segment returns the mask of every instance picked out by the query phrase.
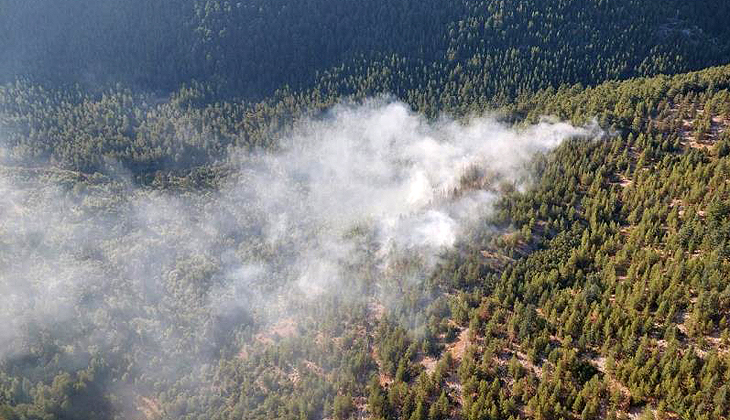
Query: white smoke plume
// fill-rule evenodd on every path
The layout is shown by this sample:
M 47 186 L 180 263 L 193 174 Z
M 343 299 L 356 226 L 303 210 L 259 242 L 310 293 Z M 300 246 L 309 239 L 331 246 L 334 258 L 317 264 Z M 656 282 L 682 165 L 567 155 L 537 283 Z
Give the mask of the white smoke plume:
M 380 281 L 391 275 L 418 285 L 445 252 L 488 215 L 504 183 L 523 188 L 529 178 L 527 164 L 536 154 L 550 151 L 568 137 L 596 135 L 593 130 L 550 121 L 518 130 L 486 116 L 463 122 L 445 119 L 432 122 L 414 113 L 403 103 L 374 100 L 358 106 L 337 106 L 321 118 L 300 121 L 281 138 L 278 152 L 233 155 L 230 164 L 237 169 L 217 190 L 174 192 L 137 187 L 126 181 L 67 173 L 48 168 L 45 175 L 6 167 L 0 173 L 0 362 L 34 351 L 44 339 L 63 346 L 64 363 L 84 365 L 77 355 L 96 352 L 133 354 L 128 358 L 150 364 L 138 370 L 171 377 L 206 360 L 199 355 L 213 355 L 225 342 L 239 347 L 258 324 L 275 321 L 276 312 L 329 293 L 357 298 L 368 281 L 376 299 Z M 399 268 L 404 259 L 416 260 L 409 268 Z
M 247 197 L 264 215 L 267 240 L 273 244 L 295 243 L 298 272 L 298 283 L 305 295 L 312 296 L 336 286 L 348 273 L 341 261 L 353 258 L 352 228 L 364 229 L 371 233 L 381 264 L 387 264 L 386 255 L 392 252 L 417 250 L 429 266 L 440 252 L 449 247 L 479 218 L 485 217 L 498 194 L 494 185 L 484 185 L 489 179 L 520 184 L 526 176 L 525 165 L 535 154 L 550 150 L 569 137 L 591 135 L 590 131 L 563 123 L 543 123 L 521 130 L 516 130 L 488 117 L 471 119 L 467 124 L 445 119 L 431 122 L 412 112 L 405 104 L 373 101 L 359 107 L 336 106 L 326 118 L 300 122 L 282 143 L 283 151 L 272 155 L 245 158 L 242 166 L 249 169 L 227 194 L 234 197 Z M 469 175 L 476 175 L 477 185 L 468 185 Z

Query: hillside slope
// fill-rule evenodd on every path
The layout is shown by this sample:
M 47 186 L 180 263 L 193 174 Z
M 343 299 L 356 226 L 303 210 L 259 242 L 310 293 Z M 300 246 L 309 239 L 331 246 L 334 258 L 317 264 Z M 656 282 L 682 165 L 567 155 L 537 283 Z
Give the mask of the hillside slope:
M 128 149 L 123 123 L 117 138 L 102 131 L 114 129 L 115 114 L 137 119 L 138 128 L 184 121 L 186 139 L 200 138 L 203 153 L 219 149 L 218 165 L 177 172 L 156 171 L 144 187 L 108 169 L 107 174 L 60 170 L 52 161 L 31 167 L 10 162 L 3 168 L 4 230 L 18 232 L 3 239 L 3 266 L 23 274 L 29 289 L 18 289 L 13 276 L 5 276 L 2 285 L 20 296 L 33 291 L 39 278 L 94 279 L 60 293 L 58 306 L 35 305 L 32 321 L 6 333 L 16 341 L 3 348 L 0 400 L 5 418 L 344 418 L 363 415 L 372 418 L 617 418 L 644 412 L 660 417 L 725 418 L 730 408 L 727 391 L 730 290 L 727 283 L 730 216 L 727 187 L 730 141 L 730 66 L 686 74 L 604 83 L 592 88 L 564 87 L 522 97 L 502 112 L 519 126 L 549 114 L 581 124 L 595 119 L 608 134 L 600 140 L 574 139 L 530 163 L 534 178 L 527 189 L 498 185 L 499 198 L 483 226 L 459 241 L 423 282 L 404 281 L 420 262 L 404 254 L 390 277 L 372 279 L 370 265 L 352 260 L 352 295 L 335 293 L 313 301 L 284 301 L 277 315 L 245 309 L 230 302 L 252 299 L 251 290 L 275 291 L 286 278 L 273 276 L 262 284 L 228 293 L 226 271 L 239 257 L 270 259 L 286 269 L 293 241 L 274 246 L 256 235 L 257 212 L 248 213 L 246 201 L 209 201 L 224 191 L 230 169 L 242 163 L 214 141 L 205 146 L 208 132 L 239 140 L 235 127 L 245 127 L 253 133 L 272 128 L 269 118 L 256 119 L 231 102 L 200 106 L 193 102 L 201 93 L 181 92 L 177 100 L 136 111 L 144 96 L 112 94 L 95 101 L 76 97 L 45 100 L 50 93 L 17 85 L 5 88 L 4 131 L 14 127 L 16 145 L 4 156 L 12 161 L 37 145 L 34 129 L 18 131 L 34 112 L 52 112 L 46 133 L 57 133 L 57 126 L 94 133 L 85 149 L 71 151 L 67 142 L 50 143 L 49 151 L 94 159 L 107 143 Z M 283 96 L 270 115 L 281 116 L 307 109 L 301 96 Z M 480 188 L 493 182 L 479 174 L 462 182 L 463 188 Z M 174 160 L 169 149 L 133 144 L 141 151 Z M 173 141 L 163 135 L 147 134 L 155 141 Z M 87 236 L 99 227 L 105 232 L 100 238 Z M 32 92 L 32 101 L 14 92 Z M 44 214 L 42 227 L 31 221 Z M 30 272 L 21 261 L 35 261 Z M 47 104 L 43 111 L 26 103 Z M 59 260 L 48 258 L 61 248 Z
M 404 97 L 412 95 L 419 104 L 434 97 L 452 107 L 468 96 L 484 101 L 505 101 L 519 94 L 566 83 L 591 85 L 610 80 L 659 74 L 674 74 L 727 63 L 730 34 L 725 21 L 730 7 L 722 0 L 648 2 L 636 0 L 547 1 L 483 0 L 374 1 L 286 0 L 178 0 L 76 1 L 59 10 L 51 0 L 7 0 L 0 14 L 0 81 L 11 81 L 20 75 L 45 84 L 81 85 L 93 91 L 119 82 L 149 91 L 168 93 L 193 80 L 216 87 L 220 96 L 262 99 L 285 85 L 297 90 L 310 88 L 321 82 L 339 94 L 349 94 L 365 85 Z

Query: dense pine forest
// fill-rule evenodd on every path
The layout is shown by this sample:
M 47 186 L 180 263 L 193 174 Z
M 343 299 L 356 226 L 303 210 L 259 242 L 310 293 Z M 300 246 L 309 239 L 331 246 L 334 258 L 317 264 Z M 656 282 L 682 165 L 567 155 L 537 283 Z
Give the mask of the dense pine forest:
M 514 419 L 728 419 L 730 412 L 730 28 L 730 3 L 722 0 L 677 1 L 603 0 L 401 0 L 393 2 L 337 0 L 153 0 L 96 1 L 4 0 L 0 9 L 0 419 L 309 419 L 445 420 Z

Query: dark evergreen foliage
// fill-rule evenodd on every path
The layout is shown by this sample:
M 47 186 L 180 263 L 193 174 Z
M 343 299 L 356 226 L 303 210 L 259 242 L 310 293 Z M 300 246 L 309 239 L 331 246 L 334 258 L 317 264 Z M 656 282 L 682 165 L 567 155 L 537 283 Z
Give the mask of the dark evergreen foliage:
M 549 115 L 578 124 L 595 122 L 609 134 L 602 140 L 575 139 L 531 163 L 536 178 L 527 191 L 506 190 L 487 223 L 498 228 L 464 237 L 422 285 L 398 285 L 403 304 L 382 316 L 364 301 L 334 297 L 297 308 L 297 333 L 263 339 L 258 329 L 263 323 L 243 313 L 205 314 L 200 303 L 225 262 L 219 257 L 172 250 L 156 298 L 140 298 L 122 278 L 110 276 L 108 300 L 97 300 L 93 290 L 73 309 L 82 321 L 54 330 L 38 330 L 22 355 L 0 359 L 0 419 L 122 419 L 121 406 L 141 418 L 222 419 L 264 419 L 367 418 L 382 419 L 623 418 L 634 410 L 659 418 L 726 419 L 730 414 L 730 183 L 730 66 L 708 67 L 728 60 L 727 1 L 678 2 L 614 1 L 411 1 L 393 2 L 241 1 L 74 2 L 57 14 L 40 0 L 22 6 L 15 0 L 3 4 L 17 21 L 0 27 L 0 44 L 24 50 L 17 62 L 2 67 L 7 83 L 0 87 L 0 169 L 30 191 L 60 184 L 63 196 L 78 200 L 83 191 L 101 191 L 124 203 L 126 188 L 111 175 L 123 168 L 145 194 L 212 191 L 234 170 L 239 151 L 276 150 L 278 137 L 297 117 L 317 115 L 336 103 L 388 92 L 430 117 L 442 112 L 462 118 L 498 107 L 501 117 L 519 127 Z M 9 258 L 24 258 L 39 244 L 12 234 L 0 240 L 0 270 Z M 95 195 L 81 202 L 69 225 L 80 225 L 117 208 Z M 215 238 L 244 252 L 272 252 L 236 237 Z M 89 90 L 85 75 L 104 73 L 115 83 Z M 87 334 L 95 332 L 115 337 L 115 345 L 99 350 Z M 48 20 L 47 30 L 21 40 L 21 27 Z M 162 334 L 173 344 L 162 352 L 145 337 Z M 118 271 L 114 261 L 88 254 L 87 259 Z M 352 286 L 370 298 L 371 282 Z M 132 230 L 131 215 L 118 229 Z M 111 235 L 106 245 L 123 249 Z M 77 62 L 95 54 L 88 67 Z M 162 318 L 175 327 L 154 324 Z

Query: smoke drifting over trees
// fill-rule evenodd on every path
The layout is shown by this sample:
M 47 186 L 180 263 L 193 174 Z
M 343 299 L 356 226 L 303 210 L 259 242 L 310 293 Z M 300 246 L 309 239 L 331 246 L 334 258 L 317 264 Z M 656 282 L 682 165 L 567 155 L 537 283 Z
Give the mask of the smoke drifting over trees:
M 199 366 L 222 349 L 244 346 L 257 325 L 270 325 L 310 300 L 335 293 L 354 300 L 382 299 L 387 305 L 398 305 L 380 279 L 389 276 L 410 282 L 422 282 L 439 259 L 466 231 L 488 228 L 485 219 L 501 188 L 520 188 L 529 184 L 528 162 L 535 154 L 547 152 L 569 137 L 587 137 L 596 133 L 561 123 L 543 123 L 517 130 L 487 117 L 472 118 L 467 124 L 444 119 L 432 123 L 397 102 L 371 101 L 359 106 L 338 106 L 321 119 L 300 121 L 281 140 L 278 152 L 238 155 L 235 172 L 216 189 L 203 191 L 162 192 L 133 185 L 123 176 L 67 179 L 76 175 L 47 168 L 3 172 L 0 194 L 3 260 L 0 281 L 2 354 L 7 364 L 31 357 L 38 345 L 59 345 L 65 363 L 82 365 L 97 352 L 147 354 L 149 365 L 136 367 L 176 374 L 171 362 Z
M 0 0 L 0 420 L 344 420 L 353 418 L 383 420 L 622 418 L 641 411 L 659 418 L 727 419 L 730 414 L 730 238 L 730 66 L 706 67 L 726 63 L 730 48 L 730 1 L 561 0 Z

